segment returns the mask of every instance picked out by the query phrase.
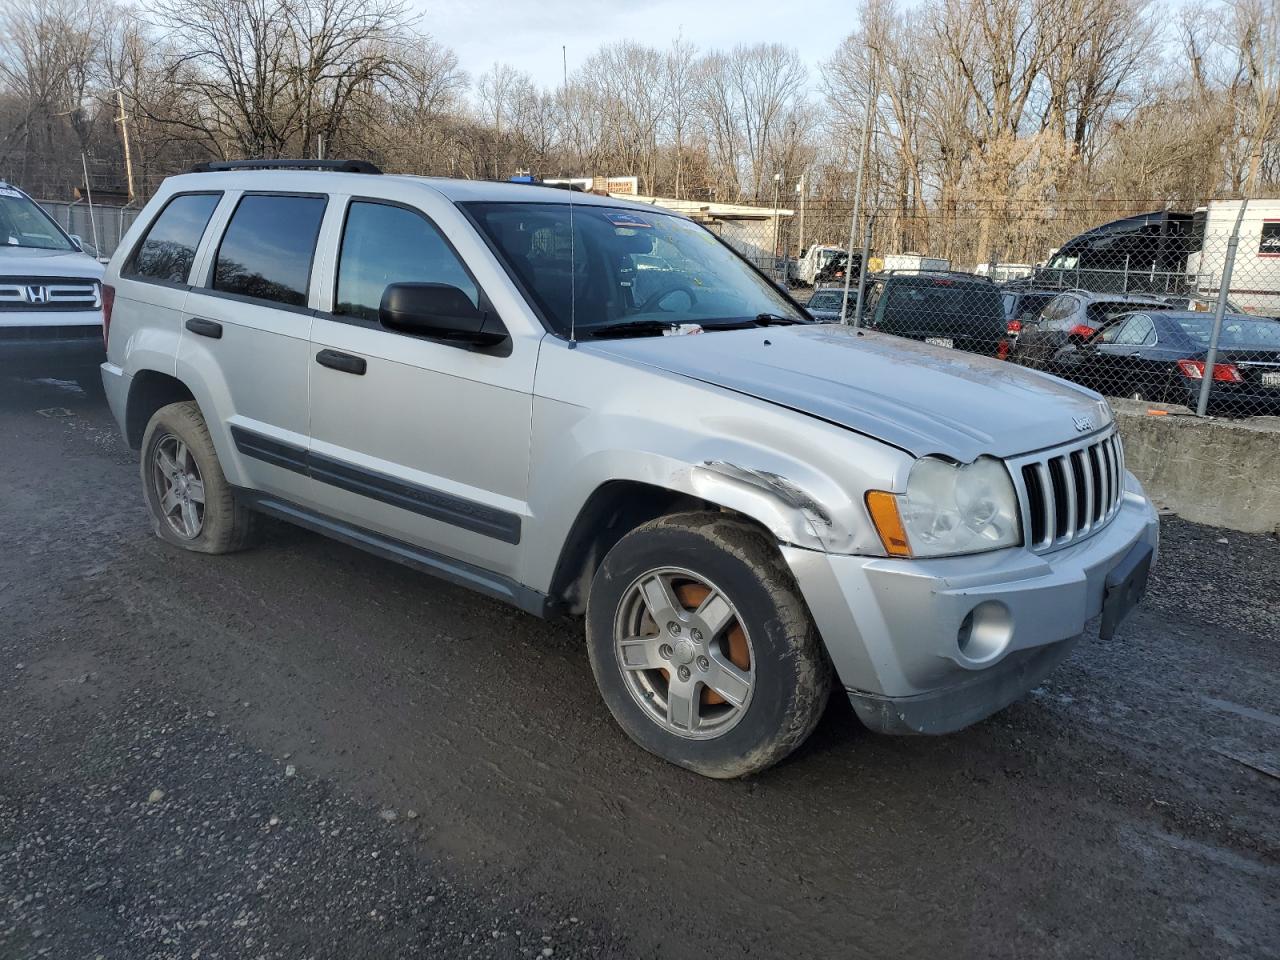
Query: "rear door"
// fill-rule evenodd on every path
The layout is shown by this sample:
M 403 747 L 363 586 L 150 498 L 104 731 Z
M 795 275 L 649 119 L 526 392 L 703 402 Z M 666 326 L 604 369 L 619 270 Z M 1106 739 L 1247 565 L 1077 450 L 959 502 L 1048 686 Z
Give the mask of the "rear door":
M 316 194 L 239 192 L 226 198 L 218 226 L 225 225 L 205 259 L 202 281 L 191 290 L 184 307 L 184 332 L 179 354 L 179 373 L 201 401 L 219 447 L 229 482 L 301 502 L 310 500 L 305 460 L 308 438 L 307 376 L 312 313 L 309 305 L 312 267 L 318 234 L 327 204 L 326 196 Z
M 224 194 L 220 190 L 178 193 L 166 200 L 157 216 L 149 223 L 141 240 L 122 263 L 117 281 L 108 358 L 122 366 L 131 377 L 139 369 L 150 369 L 172 374 L 182 335 L 183 311 L 203 238 Z

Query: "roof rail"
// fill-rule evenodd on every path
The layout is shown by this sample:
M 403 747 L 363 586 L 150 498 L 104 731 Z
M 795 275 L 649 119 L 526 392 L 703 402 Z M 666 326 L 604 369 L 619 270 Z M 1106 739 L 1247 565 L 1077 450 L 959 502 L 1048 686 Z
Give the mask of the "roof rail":
M 206 161 L 195 164 L 186 172 L 191 173 L 218 172 L 244 170 L 321 170 L 325 171 L 367 174 L 381 174 L 382 170 L 370 162 L 365 160 L 313 159 L 255 159 L 248 160 Z

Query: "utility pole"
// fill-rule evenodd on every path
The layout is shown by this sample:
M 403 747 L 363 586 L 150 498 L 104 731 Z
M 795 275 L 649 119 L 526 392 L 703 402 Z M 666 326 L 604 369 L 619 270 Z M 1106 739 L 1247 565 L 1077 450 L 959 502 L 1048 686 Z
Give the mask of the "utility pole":
M 135 192 L 134 175 L 132 163 L 129 136 L 122 87 L 116 87 L 119 115 L 116 121 L 120 124 L 121 130 L 127 182 L 128 200 L 130 204 L 135 198 Z

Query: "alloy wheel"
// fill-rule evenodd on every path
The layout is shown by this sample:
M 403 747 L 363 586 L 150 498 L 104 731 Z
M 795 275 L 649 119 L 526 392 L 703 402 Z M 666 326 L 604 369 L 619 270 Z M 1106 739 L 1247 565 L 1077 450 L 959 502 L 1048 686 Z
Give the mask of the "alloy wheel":
M 205 495 L 203 479 L 195 460 L 185 442 L 173 434 L 164 434 L 154 446 L 152 473 L 154 489 L 161 514 L 174 532 L 185 539 L 194 539 L 199 536 L 203 527 L 205 506 Z
M 629 692 L 649 718 L 669 732 L 688 739 L 708 739 L 724 735 L 740 721 L 748 708 L 754 687 L 754 660 L 750 639 L 737 608 L 722 590 L 705 578 L 685 569 L 666 567 L 648 571 L 636 579 L 624 593 L 615 618 L 614 649 Z

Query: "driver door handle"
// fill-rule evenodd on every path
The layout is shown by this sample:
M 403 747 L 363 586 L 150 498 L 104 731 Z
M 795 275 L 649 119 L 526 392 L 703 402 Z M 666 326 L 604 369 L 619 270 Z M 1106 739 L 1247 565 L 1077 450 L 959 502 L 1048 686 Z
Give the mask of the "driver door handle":
M 362 376 L 366 373 L 367 363 L 364 358 L 330 349 L 325 349 L 316 354 L 316 361 L 321 365 L 342 372 Z

